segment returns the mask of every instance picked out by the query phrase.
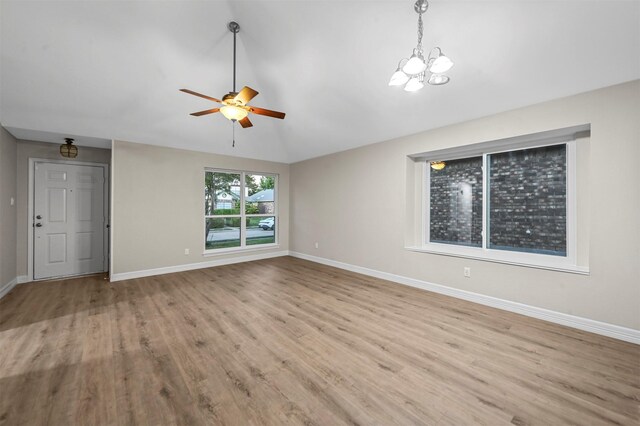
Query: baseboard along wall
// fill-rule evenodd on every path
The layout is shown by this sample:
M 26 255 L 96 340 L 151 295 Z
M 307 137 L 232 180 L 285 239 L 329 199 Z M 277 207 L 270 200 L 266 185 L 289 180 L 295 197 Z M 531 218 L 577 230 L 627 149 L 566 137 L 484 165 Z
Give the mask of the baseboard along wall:
M 110 281 L 113 282 L 136 278 L 186 271 L 225 265 L 284 256 L 288 256 L 289 252 L 285 251 L 270 252 L 245 255 L 231 258 L 227 258 L 188 264 L 178 265 L 167 267 L 158 268 L 128 272 L 111 274 Z
M 354 272 L 441 294 L 496 308 L 570 327 L 640 345 L 640 330 L 633 329 L 550 310 L 458 289 L 398 275 L 310 255 L 292 251 L 288 254 L 295 257 Z
M 0 288 L 0 298 L 4 297 L 7 294 L 18 284 L 18 277 L 16 277 L 1 287 Z

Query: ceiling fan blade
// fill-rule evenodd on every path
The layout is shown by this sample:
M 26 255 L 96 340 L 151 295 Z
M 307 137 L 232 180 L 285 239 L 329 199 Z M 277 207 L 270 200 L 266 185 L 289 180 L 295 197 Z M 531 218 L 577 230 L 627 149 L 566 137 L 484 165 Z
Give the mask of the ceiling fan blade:
M 285 117 L 285 113 L 266 109 L 255 107 L 250 106 L 249 108 L 250 112 L 275 118 L 284 119 Z
M 242 90 L 235 96 L 234 100 L 242 102 L 245 105 L 259 93 L 251 88 L 247 86 L 246 86 L 242 88 Z
M 219 108 L 215 108 L 213 109 L 205 110 L 197 112 L 192 113 L 189 115 L 196 116 L 200 116 L 218 112 L 221 109 Z
M 209 100 L 219 103 L 223 103 L 221 101 L 215 98 L 205 95 L 192 91 L 188 89 L 180 89 L 180 91 L 190 94 Z
M 251 127 L 253 126 L 248 116 L 239 121 L 239 122 L 243 129 L 244 128 Z

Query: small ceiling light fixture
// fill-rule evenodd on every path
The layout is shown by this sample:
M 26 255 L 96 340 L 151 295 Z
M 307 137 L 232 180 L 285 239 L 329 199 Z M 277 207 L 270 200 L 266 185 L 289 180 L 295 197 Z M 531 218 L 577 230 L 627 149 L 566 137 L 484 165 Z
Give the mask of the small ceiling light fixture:
M 417 0 L 414 5 L 414 9 L 419 16 L 418 21 L 418 42 L 409 59 L 404 58 L 399 63 L 389 82 L 389 86 L 400 86 L 405 85 L 404 90 L 409 92 L 413 92 L 419 90 L 423 87 L 427 71 L 431 74 L 426 82 L 433 85 L 442 85 L 448 83 L 450 78 L 443 74 L 453 66 L 451 59 L 444 55 L 439 47 L 432 49 L 426 62 L 422 50 L 423 25 L 422 14 L 426 12 L 429 5 L 427 0 Z
M 74 139 L 70 138 L 66 138 L 64 139 L 66 143 L 61 145 L 60 148 L 60 153 L 63 157 L 70 158 L 76 158 L 78 154 L 78 150 L 77 146 L 73 145 Z
M 430 163 L 430 167 L 434 170 L 438 171 L 444 169 L 446 165 L 447 164 L 443 161 L 433 161 Z

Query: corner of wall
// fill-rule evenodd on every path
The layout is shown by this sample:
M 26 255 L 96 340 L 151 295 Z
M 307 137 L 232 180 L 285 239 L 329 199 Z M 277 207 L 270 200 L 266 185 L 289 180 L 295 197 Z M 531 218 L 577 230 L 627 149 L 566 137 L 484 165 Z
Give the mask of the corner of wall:
M 9 292 L 17 282 L 17 262 L 16 258 L 17 244 L 17 166 L 17 140 L 2 126 L 0 132 L 0 235 L 3 235 L 0 239 L 0 298 Z

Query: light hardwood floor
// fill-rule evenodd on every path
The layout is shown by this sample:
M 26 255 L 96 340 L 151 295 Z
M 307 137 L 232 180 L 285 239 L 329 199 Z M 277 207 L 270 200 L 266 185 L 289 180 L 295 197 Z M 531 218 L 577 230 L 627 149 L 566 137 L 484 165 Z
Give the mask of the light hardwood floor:
M 514 314 L 289 257 L 111 283 L 98 276 L 19 286 L 0 301 L 0 424 L 13 425 L 245 424 L 364 425 L 564 424 L 587 425 L 610 424 L 639 425 L 640 412 L 640 347 Z

